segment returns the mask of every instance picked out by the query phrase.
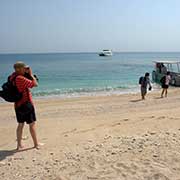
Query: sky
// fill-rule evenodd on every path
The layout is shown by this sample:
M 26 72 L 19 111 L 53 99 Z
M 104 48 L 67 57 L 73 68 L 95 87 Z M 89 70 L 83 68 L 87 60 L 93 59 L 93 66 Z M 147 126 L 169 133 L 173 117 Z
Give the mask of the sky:
M 171 51 L 180 51 L 180 0 L 0 0 L 0 53 L 23 53 L 56 52 L 95 52 L 100 51 L 103 49 L 111 49 L 114 51 Z

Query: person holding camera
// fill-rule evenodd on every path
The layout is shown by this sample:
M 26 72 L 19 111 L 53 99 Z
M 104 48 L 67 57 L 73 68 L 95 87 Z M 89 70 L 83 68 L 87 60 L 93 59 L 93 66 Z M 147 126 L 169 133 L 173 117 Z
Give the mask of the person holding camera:
M 19 101 L 15 102 L 15 106 L 14 104 L 16 116 L 18 124 L 16 132 L 17 138 L 17 150 L 19 150 L 23 149 L 22 141 L 22 137 L 24 125 L 25 121 L 29 126 L 30 133 L 31 135 L 33 140 L 34 146 L 37 149 L 39 149 L 39 146 L 36 133 L 36 125 L 35 127 L 36 118 L 35 109 L 33 104 L 32 95 L 30 91 L 30 87 L 31 88 L 38 86 L 38 84 L 37 80 L 34 76 L 30 67 L 26 66 L 25 63 L 19 61 L 14 64 L 14 68 L 15 72 L 10 76 L 10 80 L 14 80 L 15 85 L 20 93 L 22 93 L 22 97 Z
M 150 81 L 150 77 L 149 79 L 150 74 L 148 72 L 144 74 L 146 75 L 144 77 L 140 77 L 139 82 L 139 83 L 141 87 L 141 94 L 142 100 L 145 100 L 145 97 L 147 93 L 148 85 L 149 87 L 149 91 L 151 91 L 152 87 Z

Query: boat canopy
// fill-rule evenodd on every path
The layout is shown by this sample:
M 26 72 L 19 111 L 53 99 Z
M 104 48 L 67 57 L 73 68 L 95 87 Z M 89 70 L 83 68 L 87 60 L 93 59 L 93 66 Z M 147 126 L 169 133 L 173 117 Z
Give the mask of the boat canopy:
M 166 65 L 168 71 L 172 72 L 176 72 L 180 73 L 180 61 L 154 61 L 155 64 L 158 65 L 156 64 L 161 64 Z
M 154 63 L 155 63 L 158 64 L 156 63 L 165 64 L 180 64 L 180 61 L 154 61 Z

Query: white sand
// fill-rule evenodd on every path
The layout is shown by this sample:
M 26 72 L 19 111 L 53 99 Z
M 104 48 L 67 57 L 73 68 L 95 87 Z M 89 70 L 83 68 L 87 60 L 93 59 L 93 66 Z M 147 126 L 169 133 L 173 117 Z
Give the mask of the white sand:
M 15 133 L 16 122 L 12 104 L 0 104 L 0 138 L 0 179 L 5 180 L 92 180 L 96 179 L 101 180 L 180 180 L 180 90 L 172 90 L 168 98 L 158 99 L 159 94 L 153 93 L 147 97 L 147 101 L 135 101 L 140 97 L 137 95 L 127 95 L 104 97 L 91 97 L 62 100 L 38 100 L 35 102 L 37 110 L 39 140 L 45 144 L 40 150 L 28 149 L 22 152 L 16 152 L 12 150 L 16 148 Z M 28 148 L 32 148 L 32 143 L 27 126 L 24 133 L 24 145 Z

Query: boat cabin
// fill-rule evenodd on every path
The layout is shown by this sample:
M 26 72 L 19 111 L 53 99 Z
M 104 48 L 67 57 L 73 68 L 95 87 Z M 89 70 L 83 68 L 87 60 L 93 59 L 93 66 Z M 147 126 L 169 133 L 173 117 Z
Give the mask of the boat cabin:
M 112 50 L 108 50 L 107 49 L 103 50 L 100 54 L 99 52 L 99 56 L 112 56 Z
M 154 82 L 159 83 L 160 83 L 161 78 L 166 75 L 169 70 L 171 76 L 171 80 L 170 85 L 176 86 L 180 86 L 180 61 L 156 61 L 154 62 L 155 64 L 155 68 L 152 73 L 152 78 Z

